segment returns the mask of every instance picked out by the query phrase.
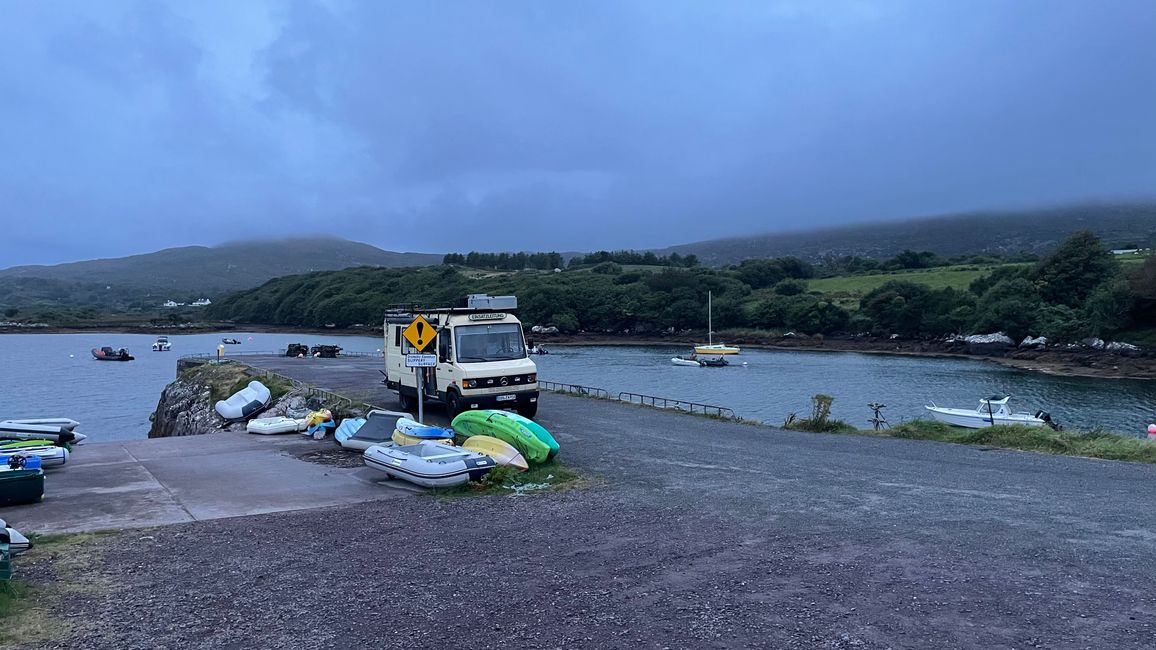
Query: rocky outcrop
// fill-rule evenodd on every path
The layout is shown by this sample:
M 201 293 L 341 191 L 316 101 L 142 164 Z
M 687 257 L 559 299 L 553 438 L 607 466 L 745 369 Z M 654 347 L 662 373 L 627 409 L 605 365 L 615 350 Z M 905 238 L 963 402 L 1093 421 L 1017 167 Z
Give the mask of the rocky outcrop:
M 963 342 L 966 344 L 967 350 L 970 354 L 982 354 L 989 355 L 1002 353 L 1015 346 L 1015 342 L 1005 334 L 1001 332 L 983 335 L 973 335 L 965 337 Z
M 157 408 L 152 417 L 152 425 L 147 437 L 151 438 L 196 435 L 222 430 L 223 421 L 213 408 L 212 391 L 210 386 L 189 376 L 183 376 L 167 386 L 162 392 Z

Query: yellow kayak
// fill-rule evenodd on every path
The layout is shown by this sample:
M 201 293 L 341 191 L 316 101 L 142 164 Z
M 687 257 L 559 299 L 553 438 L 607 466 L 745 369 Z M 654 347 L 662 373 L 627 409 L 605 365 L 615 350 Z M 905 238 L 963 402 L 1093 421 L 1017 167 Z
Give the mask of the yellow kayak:
M 462 444 L 462 448 L 489 456 L 499 465 L 508 465 L 527 472 L 529 466 L 524 457 L 511 445 L 497 438 L 488 436 L 472 436 Z
M 393 442 L 399 445 L 410 445 L 419 444 L 422 442 L 434 442 L 451 446 L 455 445 L 453 439 L 439 438 L 426 438 L 407 435 L 399 430 L 395 429 L 392 435 Z

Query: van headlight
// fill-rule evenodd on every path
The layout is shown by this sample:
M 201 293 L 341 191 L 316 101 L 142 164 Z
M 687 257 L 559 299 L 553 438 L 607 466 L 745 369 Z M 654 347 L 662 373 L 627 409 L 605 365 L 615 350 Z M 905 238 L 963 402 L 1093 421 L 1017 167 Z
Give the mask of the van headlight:
M 536 373 L 532 373 L 527 375 L 526 381 L 529 383 L 534 383 L 537 381 L 537 377 Z
M 464 379 L 462 382 L 462 389 L 471 389 L 477 387 L 477 380 L 468 379 Z

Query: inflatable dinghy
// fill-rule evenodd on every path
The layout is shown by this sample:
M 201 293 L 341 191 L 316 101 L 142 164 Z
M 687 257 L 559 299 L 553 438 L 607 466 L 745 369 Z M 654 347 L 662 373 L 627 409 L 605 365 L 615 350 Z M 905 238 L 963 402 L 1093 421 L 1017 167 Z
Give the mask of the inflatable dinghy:
M 27 538 L 14 528 L 9 527 L 3 519 L 0 519 L 0 531 L 4 531 L 8 536 L 9 552 L 12 557 L 14 557 L 24 553 L 31 549 L 33 545 Z
M 433 442 L 424 442 L 417 445 L 390 447 L 379 445 L 369 447 L 362 455 L 366 465 L 391 477 L 408 481 L 424 487 L 446 487 L 460 485 L 472 480 L 479 480 L 496 466 L 495 461 L 485 455 Z
M 517 449 L 502 440 L 487 436 L 474 436 L 467 439 L 460 448 L 487 455 L 499 465 L 505 465 L 513 467 L 521 471 L 526 471 L 530 468 L 527 462 Z
M 53 426 L 59 427 L 72 431 L 81 423 L 69 418 L 35 418 L 33 419 L 7 419 L 0 421 L 0 423 L 21 425 L 20 424 L 30 425 Z
M 68 462 L 69 452 L 66 448 L 53 445 L 42 445 L 40 446 L 19 448 L 15 449 L 0 449 L 0 465 L 6 466 L 9 462 L 9 458 L 16 456 L 27 458 L 34 457 L 39 458 L 41 467 L 48 468 L 63 466 Z
M 38 440 L 47 441 L 52 444 L 65 444 L 77 442 L 87 437 L 63 426 L 46 424 L 33 424 L 17 421 L 0 422 L 0 440 Z
M 264 409 L 268 404 L 271 398 L 270 390 L 260 382 L 255 380 L 250 382 L 248 386 L 225 400 L 218 401 L 215 406 L 216 412 L 227 421 L 237 421 L 247 419 Z
M 460 413 L 452 422 L 452 427 L 458 434 L 468 437 L 480 435 L 498 438 L 516 448 L 529 463 L 534 464 L 542 463 L 549 459 L 557 446 L 556 442 L 551 445 L 539 438 L 539 433 L 527 427 L 520 421 L 525 419 L 505 411 L 495 410 L 473 410 Z
M 286 417 L 272 417 L 268 418 L 256 418 L 248 421 L 246 425 L 246 429 L 248 433 L 266 435 L 288 433 L 300 431 L 306 427 L 306 420 Z
M 364 451 L 372 446 L 389 444 L 398 418 L 411 418 L 411 414 L 405 413 L 375 409 L 368 412 L 363 422 L 355 428 L 352 422 L 347 428 L 344 424 L 350 420 L 345 420 L 335 433 L 336 440 L 343 448 L 360 451 Z

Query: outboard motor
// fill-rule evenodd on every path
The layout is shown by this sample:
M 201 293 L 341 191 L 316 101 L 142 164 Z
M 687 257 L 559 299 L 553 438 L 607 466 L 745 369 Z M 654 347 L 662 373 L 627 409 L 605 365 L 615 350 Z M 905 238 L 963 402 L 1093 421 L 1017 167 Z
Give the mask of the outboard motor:
M 1035 417 L 1043 421 L 1048 426 L 1057 431 L 1061 430 L 1060 424 L 1054 421 L 1048 412 L 1041 410 L 1036 412 Z

